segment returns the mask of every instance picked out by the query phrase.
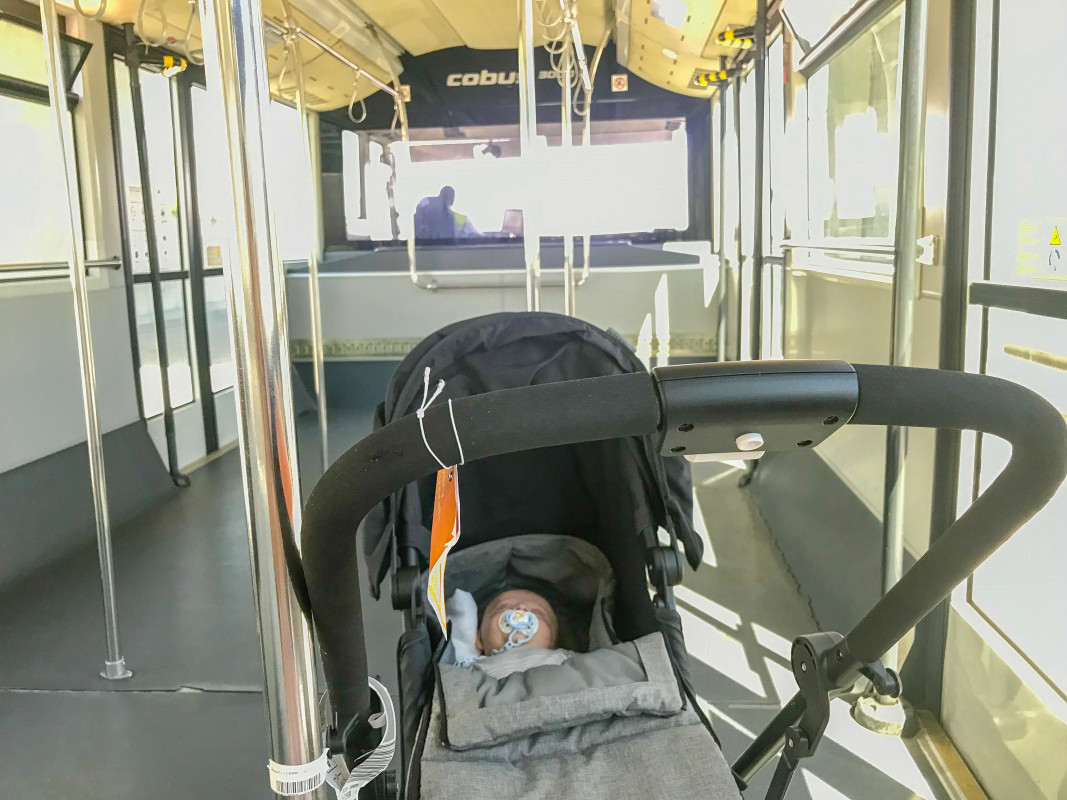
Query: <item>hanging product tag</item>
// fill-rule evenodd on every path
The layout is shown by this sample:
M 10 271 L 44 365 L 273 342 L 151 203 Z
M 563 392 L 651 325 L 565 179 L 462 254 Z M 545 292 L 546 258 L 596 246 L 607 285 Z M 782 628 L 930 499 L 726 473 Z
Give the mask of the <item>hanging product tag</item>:
M 447 636 L 447 620 L 445 604 L 445 567 L 448 553 L 460 538 L 460 507 L 458 483 L 458 466 L 438 470 L 432 522 L 430 556 L 427 592 L 428 603 L 436 615 L 443 630 Z
M 293 766 L 278 764 L 272 760 L 268 760 L 268 766 L 271 788 L 274 793 L 283 796 L 293 796 L 306 794 L 320 787 L 325 781 L 328 768 L 328 751 L 323 751 L 319 757 L 311 763 Z

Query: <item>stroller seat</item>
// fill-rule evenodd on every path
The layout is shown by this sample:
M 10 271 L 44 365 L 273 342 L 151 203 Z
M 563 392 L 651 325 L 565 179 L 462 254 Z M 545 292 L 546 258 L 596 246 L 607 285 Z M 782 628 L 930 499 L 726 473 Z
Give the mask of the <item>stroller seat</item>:
M 421 728 L 415 732 L 414 755 L 421 765 L 420 790 L 422 798 L 612 798 L 738 798 L 738 791 L 726 761 L 689 700 L 673 666 L 671 652 L 662 633 L 652 633 L 627 642 L 617 641 L 612 620 L 615 585 L 610 563 L 593 545 L 575 537 L 537 534 L 503 538 L 460 551 L 450 558 L 446 579 L 449 592 L 462 588 L 484 602 L 503 588 L 526 587 L 548 595 L 560 621 L 560 642 L 579 650 L 561 664 L 538 666 L 497 679 L 474 666 L 456 666 L 451 644 L 444 646 L 435 665 L 432 698 L 426 703 Z

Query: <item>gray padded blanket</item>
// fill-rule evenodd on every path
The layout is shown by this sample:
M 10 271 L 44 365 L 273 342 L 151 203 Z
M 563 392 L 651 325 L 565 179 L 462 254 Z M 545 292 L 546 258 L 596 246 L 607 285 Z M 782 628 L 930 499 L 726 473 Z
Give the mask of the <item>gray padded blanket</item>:
M 646 800 L 650 798 L 736 799 L 740 797 L 727 765 L 714 740 L 682 697 L 662 635 L 652 634 L 636 640 L 573 656 L 564 664 L 541 666 L 497 680 L 474 668 L 439 664 L 437 685 L 421 761 L 421 796 L 427 800 L 467 800 L 483 798 Z

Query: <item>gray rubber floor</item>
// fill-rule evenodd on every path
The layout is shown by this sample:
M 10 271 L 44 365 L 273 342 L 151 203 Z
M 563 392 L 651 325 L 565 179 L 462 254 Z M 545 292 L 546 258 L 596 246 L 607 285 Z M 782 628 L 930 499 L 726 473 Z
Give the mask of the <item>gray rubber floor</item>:
M 192 487 L 115 534 L 115 555 L 124 648 L 135 678 L 115 684 L 98 678 L 104 651 L 95 550 L 81 552 L 0 596 L 0 798 L 265 798 L 267 743 L 260 660 L 253 612 L 237 453 L 230 453 L 194 473 Z M 747 494 L 736 487 L 737 472 L 711 466 L 696 473 L 698 507 L 710 526 L 705 564 L 677 591 L 699 691 L 706 700 L 729 759 L 736 756 L 795 689 L 786 661 L 791 638 L 816 626 Z M 905 745 L 858 729 L 841 706 L 816 757 L 795 781 L 789 796 L 795 800 L 901 800 L 937 797 Z M 381 642 L 369 654 L 371 671 L 395 685 L 395 644 L 402 622 L 386 603 L 364 599 L 369 642 Z M 369 431 L 369 409 L 332 409 L 331 446 L 338 453 Z M 306 493 L 319 471 L 314 417 L 297 421 Z M 770 770 L 758 777 L 746 798 L 763 797 Z
M 710 715 L 729 761 L 737 757 L 797 689 L 789 665 L 789 650 L 796 635 L 818 631 L 818 626 L 746 490 L 737 487 L 741 471 L 731 466 L 704 464 L 693 468 L 698 524 L 706 533 L 705 562 L 697 572 L 688 572 L 677 594 L 698 693 L 710 706 Z M 929 769 L 909 743 L 866 731 L 853 722 L 844 701 L 834 701 L 827 733 L 814 758 L 807 761 L 789 789 L 789 800 L 933 800 L 945 797 L 943 790 L 927 777 Z M 765 797 L 775 763 L 770 763 L 753 781 L 745 796 L 747 800 Z

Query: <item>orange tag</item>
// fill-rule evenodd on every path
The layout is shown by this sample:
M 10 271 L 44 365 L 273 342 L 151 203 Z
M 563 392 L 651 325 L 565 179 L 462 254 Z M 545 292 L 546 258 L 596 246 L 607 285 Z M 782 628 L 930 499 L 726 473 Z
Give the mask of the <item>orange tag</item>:
M 432 522 L 430 556 L 430 567 L 428 576 L 427 599 L 447 636 L 446 600 L 444 580 L 447 555 L 460 538 L 460 508 L 458 484 L 458 467 L 454 466 L 446 470 L 438 470 Z

